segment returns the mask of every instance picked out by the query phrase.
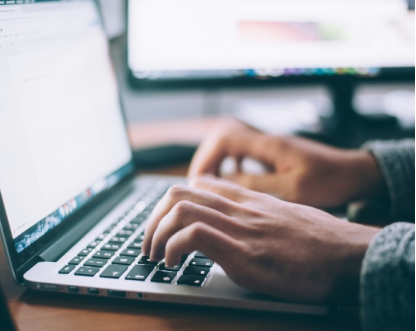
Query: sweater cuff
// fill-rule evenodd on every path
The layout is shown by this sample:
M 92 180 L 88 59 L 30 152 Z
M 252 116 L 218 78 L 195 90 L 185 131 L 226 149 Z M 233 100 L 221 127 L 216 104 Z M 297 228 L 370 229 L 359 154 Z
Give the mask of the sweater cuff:
M 414 218 L 415 185 L 414 187 L 415 177 L 415 147 L 414 140 L 409 139 L 400 141 L 376 141 L 367 143 L 362 147 L 371 152 L 375 157 L 388 188 L 390 199 L 390 216 L 397 217 Z
M 361 268 L 360 291 L 361 310 L 363 327 L 364 331 L 381 330 L 414 330 L 415 326 L 415 230 L 414 224 L 406 223 L 395 223 L 380 231 L 373 239 L 367 251 Z

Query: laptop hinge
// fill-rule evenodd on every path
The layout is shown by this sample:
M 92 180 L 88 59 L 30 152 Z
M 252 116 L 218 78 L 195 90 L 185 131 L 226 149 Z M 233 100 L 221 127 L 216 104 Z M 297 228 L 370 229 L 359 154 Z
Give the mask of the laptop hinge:
M 120 201 L 124 198 L 133 190 L 133 186 L 131 182 L 112 193 L 109 197 L 90 212 L 82 217 L 78 224 L 69 230 L 40 254 L 38 256 L 38 260 L 42 261 L 55 262 L 61 257 L 95 225 L 120 203 Z

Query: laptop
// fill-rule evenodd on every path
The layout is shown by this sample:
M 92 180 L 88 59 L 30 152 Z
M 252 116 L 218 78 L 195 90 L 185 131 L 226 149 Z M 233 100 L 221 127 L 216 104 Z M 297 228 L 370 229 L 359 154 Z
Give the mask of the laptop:
M 186 182 L 185 178 L 156 176 L 136 176 L 124 118 L 119 100 L 116 75 L 111 62 L 108 45 L 94 1 L 33 1 L 0 1 L 0 208 L 1 236 L 10 267 L 17 283 L 34 290 L 126 299 L 140 301 L 155 301 L 310 314 L 326 314 L 330 310 L 328 306 L 282 301 L 244 289 L 229 279 L 221 267 L 199 252 L 184 255 L 180 265 L 169 268 L 161 261 L 155 264 L 140 252 L 147 218 L 170 186 Z

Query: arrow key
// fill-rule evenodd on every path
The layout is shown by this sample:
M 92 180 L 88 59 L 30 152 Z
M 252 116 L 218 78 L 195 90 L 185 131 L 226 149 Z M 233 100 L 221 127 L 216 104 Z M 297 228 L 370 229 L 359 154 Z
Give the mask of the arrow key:
M 207 267 L 210 268 L 213 266 L 213 261 L 210 260 L 205 258 L 194 258 L 190 261 L 189 266 Z
M 180 285 L 199 286 L 201 286 L 203 283 L 205 279 L 205 277 L 190 275 L 183 275 L 178 279 L 177 284 Z
M 100 277 L 108 278 L 112 278 L 116 279 L 120 278 L 123 273 L 127 270 L 127 266 L 122 265 L 118 265 L 114 264 L 107 267 L 100 275 Z
M 134 266 L 132 269 L 128 274 L 125 279 L 129 280 L 144 281 L 154 269 L 154 266 L 150 265 L 136 265 L 138 266 Z
M 75 275 L 82 276 L 84 276 L 93 277 L 100 269 L 96 267 L 80 267 L 75 273 Z
M 164 283 L 168 283 L 170 284 L 175 277 L 176 276 L 176 272 L 160 271 L 159 271 L 155 273 L 151 280 L 153 282 Z

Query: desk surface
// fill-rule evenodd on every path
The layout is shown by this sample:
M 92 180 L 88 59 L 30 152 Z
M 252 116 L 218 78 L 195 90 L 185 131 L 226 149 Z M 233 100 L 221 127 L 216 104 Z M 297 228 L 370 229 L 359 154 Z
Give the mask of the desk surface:
M 258 330 L 314 330 L 327 331 L 332 330 L 343 331 L 360 329 L 357 308 L 344 308 L 330 316 L 322 317 L 259 312 L 185 305 L 144 302 L 134 302 L 126 300 L 80 296 L 67 294 L 49 293 L 28 290 L 15 284 L 6 262 L 2 245 L 0 245 L 0 277 L 10 304 L 10 308 L 20 330 L 42 331 L 55 330 L 89 330 L 111 331 L 122 330 L 161 330 L 200 331 L 225 330 L 229 331 Z M 176 168 L 159 170 L 158 174 L 166 174 L 185 175 L 186 167 Z M 212 121 L 205 129 L 209 131 L 214 123 Z

